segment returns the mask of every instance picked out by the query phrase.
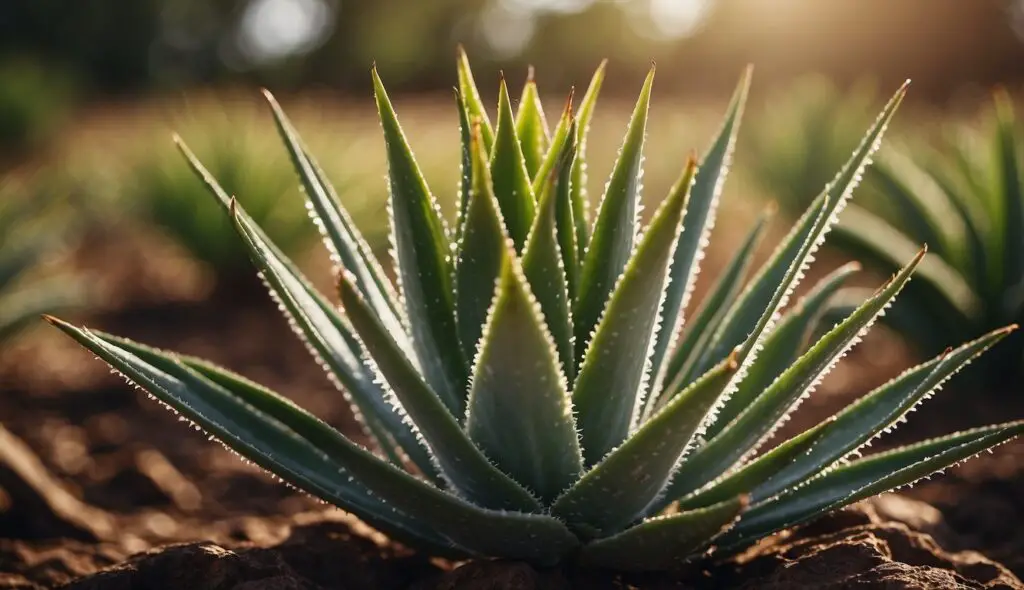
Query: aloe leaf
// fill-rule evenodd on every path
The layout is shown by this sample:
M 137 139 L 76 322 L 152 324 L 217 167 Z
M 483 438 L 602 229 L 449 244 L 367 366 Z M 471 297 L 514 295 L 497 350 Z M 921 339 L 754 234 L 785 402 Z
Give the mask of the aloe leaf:
M 637 229 L 637 217 L 641 188 L 642 156 L 654 71 L 653 66 L 647 77 L 629 124 L 618 159 L 615 164 L 597 215 L 593 232 L 582 260 L 577 301 L 574 309 L 575 325 L 575 343 L 577 358 L 581 358 L 588 345 L 592 333 L 619 278 L 633 254 Z
M 1021 160 L 1022 154 L 1018 153 L 1013 104 L 1012 100 L 1007 92 L 1001 90 L 995 97 L 996 129 L 996 153 L 999 194 L 1003 197 L 1002 209 L 1003 237 L 1007 244 L 1002 248 L 1003 264 L 1003 284 L 1015 286 L 1024 283 L 1024 199 L 1022 195 Z
M 863 499 L 913 483 L 965 460 L 983 451 L 1005 443 L 1024 432 L 1024 420 L 970 430 L 880 453 L 835 469 L 776 499 L 753 507 L 745 513 L 740 522 L 719 541 L 721 547 L 740 547 L 752 540 L 782 529 L 796 525 Z
M 436 478 L 436 470 L 432 464 L 430 455 L 422 445 L 409 425 L 403 422 L 389 402 L 385 391 L 377 381 L 377 375 L 362 361 L 365 354 L 352 328 L 312 286 L 304 276 L 284 261 L 278 252 L 267 243 L 262 233 L 255 229 L 250 219 L 240 207 L 235 204 L 232 219 L 249 254 L 278 304 L 291 321 L 293 327 L 315 357 L 343 390 L 358 419 L 362 419 L 368 432 L 379 445 L 393 456 L 391 438 L 422 472 Z
M 114 340 L 71 325 L 55 318 L 47 318 L 51 323 L 106 362 L 128 379 L 244 457 L 301 489 L 347 510 L 384 532 L 399 539 L 427 542 L 428 546 L 443 547 L 449 544 L 413 517 L 375 497 L 367 488 L 367 482 L 353 479 L 321 445 L 327 439 L 344 437 L 289 401 L 260 388 L 243 388 L 230 392 L 187 368 L 175 357 L 120 339 Z M 301 425 L 301 434 L 291 427 Z M 358 449 L 363 454 L 372 457 L 366 450 Z M 374 458 L 379 465 L 387 465 Z
M 845 320 L 827 333 L 759 395 L 731 422 L 721 429 L 721 433 L 696 451 L 681 465 L 668 489 L 667 498 L 674 499 L 697 489 L 728 471 L 750 454 L 781 425 L 804 397 L 809 394 L 834 365 L 863 335 L 894 298 L 907 281 L 924 254 L 923 250 L 897 275 Z
M 457 52 L 457 64 L 458 86 L 459 92 L 463 99 L 470 120 L 479 119 L 481 123 L 481 137 L 486 152 L 490 154 L 494 141 L 494 132 L 473 76 L 468 57 L 463 47 L 459 45 Z
M 641 408 L 647 384 L 647 362 L 658 326 L 658 318 L 671 262 L 671 256 L 678 239 L 687 193 L 677 192 L 663 202 L 655 214 L 636 251 L 614 289 L 588 346 L 573 389 L 573 396 L 586 464 L 592 465 L 625 439 Z M 692 159 L 688 165 L 690 179 L 697 168 Z
M 494 182 L 494 189 L 509 235 L 516 245 L 517 251 L 521 251 L 533 221 L 536 205 L 530 177 L 516 131 L 516 127 L 506 83 L 503 77 L 500 81 L 497 129 L 490 160 L 491 172 Z
M 447 236 L 436 200 L 430 192 L 416 162 L 375 68 L 373 74 L 377 104 L 384 133 L 389 165 L 391 234 L 396 267 L 409 325 L 409 333 L 423 374 L 431 388 L 441 396 L 453 416 L 462 416 L 464 397 L 458 393 L 467 378 L 468 367 L 458 338 L 451 281 L 447 259 L 449 252 Z
M 622 571 L 658 571 L 670 569 L 693 557 L 697 551 L 709 545 L 720 535 L 734 525 L 747 506 L 747 498 L 740 496 L 715 505 L 691 511 L 649 519 L 616 535 L 585 545 L 580 553 L 580 562 L 586 565 Z
M 257 464 L 287 478 L 294 485 L 309 485 L 312 492 L 354 513 L 390 535 L 393 530 L 398 538 L 420 535 L 431 545 L 452 548 L 448 541 L 477 554 L 553 562 L 579 544 L 562 524 L 548 516 L 489 510 L 472 505 L 382 461 L 293 404 L 267 390 L 240 382 L 240 387 L 230 391 L 196 374 L 172 357 L 137 346 L 133 352 L 145 355 L 144 359 L 72 326 L 58 326 L 129 378 Z M 390 520 L 409 527 L 405 532 Z
M 722 404 L 716 417 L 715 423 L 709 427 L 706 436 L 711 439 L 744 410 L 786 370 L 806 348 L 807 341 L 821 318 L 831 298 L 851 275 L 860 269 L 859 263 L 851 262 L 837 269 L 825 277 L 807 294 L 785 313 L 773 331 L 766 338 L 762 352 L 751 366 L 747 376 L 739 385 L 731 397 Z
M 790 463 L 797 460 L 817 443 L 828 424 L 827 420 L 793 437 L 706 488 L 692 493 L 676 502 L 675 507 L 679 510 L 686 511 L 716 504 L 741 494 L 750 495 L 752 490 L 769 479 Z
M 311 206 L 311 211 L 337 263 L 349 270 L 356 277 L 357 286 L 374 308 L 385 324 L 400 333 L 403 329 L 398 299 L 391 283 L 373 254 L 368 244 L 343 206 L 333 187 L 327 180 L 322 170 L 302 143 L 293 125 L 269 91 L 263 91 L 271 109 L 279 135 L 283 139 Z
M 599 537 L 618 530 L 632 522 L 659 493 L 668 481 L 679 458 L 684 455 L 694 435 L 735 369 L 735 364 L 729 359 L 714 368 L 673 399 L 665 408 L 645 423 L 621 445 L 590 470 L 570 489 L 553 504 L 552 513 L 586 536 Z
M 431 450 L 441 471 L 455 489 L 472 502 L 483 506 L 508 510 L 537 511 L 541 506 L 531 495 L 492 464 L 473 443 L 437 395 L 415 370 L 345 275 L 339 276 L 339 291 L 343 308 L 368 353 L 392 389 L 399 402 Z
M 704 370 L 729 354 L 735 347 L 740 346 L 740 369 L 735 377 L 736 383 L 743 378 L 766 334 L 770 333 L 779 313 L 798 284 L 811 260 L 846 203 L 879 145 L 886 128 L 906 92 L 907 84 L 904 84 L 889 101 L 854 153 L 834 179 L 816 199 L 743 292 L 716 333 L 698 367 Z
M 918 404 L 939 389 L 942 384 L 971 361 L 1015 330 L 1015 325 L 989 333 L 903 373 L 898 377 L 877 388 L 830 419 L 811 449 L 797 460 L 786 464 L 770 479 L 753 491 L 754 502 L 768 498 L 814 476 L 866 446 L 871 440 L 892 428 Z
M 527 171 L 530 178 L 534 178 L 538 172 L 550 142 L 550 134 L 534 77 L 534 70 L 531 65 L 528 70 L 528 77 L 523 89 L 515 119 L 516 134 L 522 149 Z
M 562 156 L 551 171 L 549 180 L 543 185 L 536 217 L 523 252 L 522 263 L 525 276 L 540 306 L 544 321 L 554 341 L 565 378 L 570 380 L 575 377 L 572 337 L 571 301 L 569 297 L 567 273 L 565 269 L 566 262 L 558 240 L 563 235 L 559 231 L 557 201 L 562 192 L 559 186 L 559 182 L 569 182 L 568 173 L 573 151 L 573 143 L 564 143 Z
M 578 156 L 577 149 L 575 120 L 568 129 L 569 138 L 562 148 L 571 152 L 569 159 L 569 165 L 564 167 L 558 176 L 554 189 L 555 197 L 557 236 L 562 259 L 562 266 L 565 273 L 567 290 L 570 302 L 575 301 L 577 293 L 580 251 L 576 229 L 576 214 L 573 207 L 572 194 L 572 177 L 573 163 Z M 575 369 L 575 358 L 569 367 Z M 569 375 L 570 380 L 574 377 Z
M 463 222 L 462 236 L 457 253 L 458 264 L 455 272 L 456 306 L 459 334 L 466 358 L 475 358 L 483 326 L 495 292 L 495 285 L 500 273 L 508 237 L 495 195 L 487 160 L 483 148 L 479 124 L 473 130 L 471 141 L 471 170 L 472 184 L 469 201 Z
M 506 250 L 496 298 L 490 311 L 474 369 L 465 427 L 471 438 L 498 467 L 546 501 L 550 501 L 578 478 L 582 470 L 582 458 L 565 377 L 561 371 L 555 345 L 514 251 Z
M 650 396 L 646 411 L 648 416 L 672 395 L 677 393 L 697 376 L 691 374 L 699 360 L 700 354 L 725 317 L 740 291 L 744 277 L 764 234 L 772 209 L 760 216 L 746 237 L 737 248 L 736 253 L 723 270 L 712 290 L 704 299 L 687 326 L 682 339 L 674 349 L 666 367 L 666 385 L 659 394 Z
M 573 215 L 577 231 L 576 241 L 578 249 L 578 257 L 581 262 L 589 242 L 589 238 L 587 176 L 586 151 L 591 121 L 596 103 L 604 80 L 607 60 L 602 60 L 592 77 L 590 82 L 581 102 L 577 118 L 577 156 L 572 165 L 571 200 L 573 207 Z
M 532 188 L 535 195 L 539 195 L 543 189 L 544 183 L 548 182 L 552 170 L 562 157 L 567 142 L 576 145 L 577 127 L 575 127 L 576 119 L 573 115 L 574 88 L 568 96 L 565 106 L 550 140 L 549 145 L 539 166 L 532 176 Z
M 722 125 L 701 163 L 694 181 L 684 220 L 682 233 L 674 255 L 671 278 L 665 300 L 662 321 L 664 327 L 659 335 L 651 358 L 652 392 L 661 394 L 663 384 L 670 381 L 671 363 L 665 363 L 666 356 L 674 347 L 680 331 L 683 327 L 683 316 L 695 285 L 704 251 L 715 223 L 715 217 L 719 199 L 727 177 L 750 85 L 752 70 L 748 66 L 736 89 Z
M 472 186 L 472 136 L 473 130 L 465 102 L 461 95 L 456 89 L 455 94 L 459 118 L 461 148 L 459 194 L 454 244 L 462 244 L 462 232 L 469 203 Z

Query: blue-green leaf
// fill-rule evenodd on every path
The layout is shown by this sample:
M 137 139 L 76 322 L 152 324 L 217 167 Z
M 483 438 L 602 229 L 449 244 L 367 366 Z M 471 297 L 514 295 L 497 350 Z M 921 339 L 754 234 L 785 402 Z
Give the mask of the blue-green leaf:
M 637 231 L 637 217 L 641 188 L 642 156 L 654 71 L 653 66 L 647 77 L 629 124 L 618 159 L 614 167 L 598 212 L 593 233 L 582 260 L 577 302 L 574 309 L 575 327 L 575 345 L 577 358 L 581 359 L 610 296 L 633 253 Z M 684 185 L 688 189 L 692 180 Z
M 483 506 L 508 510 L 537 511 L 541 507 L 536 499 L 492 464 L 471 441 L 458 422 L 398 348 L 391 337 L 355 289 L 348 277 L 344 275 L 338 278 L 341 302 L 345 312 L 374 362 L 433 453 L 442 473 L 459 492 L 470 501 Z
M 515 119 L 516 131 L 522 150 L 528 174 L 531 179 L 536 177 L 551 141 L 550 134 L 534 77 L 534 68 L 530 66 L 528 72 L 528 77 L 523 89 Z
M 671 257 L 678 239 L 683 211 L 688 192 L 678 191 L 661 204 L 624 272 L 614 288 L 588 346 L 573 389 L 573 398 L 587 466 L 593 465 L 624 440 L 639 416 L 647 386 L 647 363 L 658 326 L 658 317 L 671 264 Z M 697 167 L 692 159 L 687 166 L 691 180 Z
M 464 49 L 460 44 L 457 51 L 457 62 L 458 90 L 463 99 L 470 120 L 478 119 L 481 123 L 481 137 L 486 152 L 490 154 L 494 141 L 494 132 L 474 79 L 467 55 Z
M 473 440 L 501 469 L 546 501 L 551 500 L 578 479 L 582 469 L 582 459 L 567 384 L 559 364 L 556 348 L 514 252 L 507 248 L 496 298 L 490 311 L 473 373 L 473 380 L 469 396 L 466 429 Z
M 385 138 L 389 166 L 390 194 L 389 204 L 393 250 L 413 348 L 426 381 L 443 400 L 453 416 L 462 416 L 464 399 L 460 391 L 467 378 L 468 365 L 458 338 L 448 257 L 449 253 L 447 233 L 436 201 L 428 188 L 398 121 L 379 76 L 374 68 L 373 78 L 377 103 Z
M 716 505 L 687 512 L 651 518 L 616 535 L 585 545 L 580 553 L 580 562 L 590 566 L 625 571 L 659 571 L 673 568 L 694 557 L 699 550 L 708 546 L 720 535 L 734 525 L 747 506 L 747 497 L 739 496 Z
M 662 392 L 662 386 L 670 381 L 671 364 L 663 361 L 676 344 L 675 340 L 683 326 L 683 316 L 694 288 L 704 250 L 715 223 L 715 216 L 720 196 L 727 176 L 749 89 L 753 69 L 748 67 L 740 81 L 727 111 L 723 124 L 700 165 L 700 169 L 695 178 L 683 223 L 683 230 L 673 258 L 672 274 L 663 308 L 662 327 L 651 358 L 652 392 L 651 400 L 656 400 Z
M 589 242 L 589 225 L 588 220 L 589 204 L 587 188 L 588 179 L 587 175 L 586 152 L 590 123 L 605 75 L 607 60 L 603 60 L 594 73 L 582 100 L 577 117 L 577 156 L 572 165 L 571 200 L 577 235 L 576 240 L 578 250 L 577 257 L 581 262 Z
M 532 224 L 535 213 L 536 199 L 532 189 L 531 179 L 519 140 L 516 134 L 516 125 L 505 80 L 500 81 L 497 128 L 490 163 L 495 192 L 509 235 L 516 245 L 517 251 L 521 251 Z

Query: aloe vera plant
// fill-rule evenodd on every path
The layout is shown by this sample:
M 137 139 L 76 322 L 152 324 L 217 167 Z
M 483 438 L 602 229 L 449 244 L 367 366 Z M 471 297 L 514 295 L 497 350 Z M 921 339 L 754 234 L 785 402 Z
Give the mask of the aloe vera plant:
M 872 184 L 886 196 L 890 211 L 873 212 L 852 206 L 838 223 L 836 244 L 876 269 L 891 273 L 898 267 L 899 259 L 913 250 L 913 244 L 927 242 L 936 255 L 923 262 L 914 283 L 886 317 L 887 322 L 907 336 L 920 351 L 931 355 L 941 350 L 943 338 L 975 334 L 1024 319 L 1024 140 L 1008 95 L 999 92 L 983 126 L 953 129 L 942 149 L 920 148 L 884 149 L 871 173 Z M 989 386 L 1004 387 L 1020 376 L 1024 364 L 1024 341 L 1016 334 L 969 373 Z M 833 304 L 841 315 L 862 296 L 864 291 L 850 288 L 843 290 Z
M 790 307 L 786 303 L 854 187 L 905 92 L 902 88 L 886 106 L 854 155 L 747 284 L 743 280 L 764 225 L 758 223 L 703 305 L 683 321 L 729 164 L 750 80 L 747 71 L 700 166 L 691 158 L 643 231 L 639 228 L 641 163 L 654 71 L 646 79 L 600 203 L 592 217 L 585 203 L 587 131 L 605 73 L 600 67 L 577 106 L 572 98 L 552 129 L 547 126 L 534 83 L 528 82 L 516 110 L 503 80 L 494 124 L 480 100 L 466 57 L 460 54 L 457 102 L 463 147 L 458 220 L 450 229 L 426 184 L 376 70 L 372 77 L 388 156 L 394 285 L 372 256 L 317 164 L 272 96 L 269 104 L 338 269 L 340 310 L 318 292 L 182 144 L 182 151 L 230 217 L 261 275 L 302 339 L 345 393 L 376 449 L 364 448 L 274 392 L 202 360 L 167 352 L 51 318 L 54 324 L 136 384 L 232 449 L 291 484 L 356 515 L 392 538 L 439 557 L 505 557 L 547 565 L 566 562 L 624 570 L 662 570 L 714 548 L 726 552 L 865 497 L 913 482 L 1020 434 L 1022 421 L 983 427 L 859 459 L 858 452 L 977 355 L 1004 337 L 1011 328 L 993 331 L 903 373 L 828 420 L 758 455 L 778 426 L 894 299 L 923 257 L 922 251 L 851 314 L 808 348 L 804 342 L 825 304 L 855 268 L 841 267 Z

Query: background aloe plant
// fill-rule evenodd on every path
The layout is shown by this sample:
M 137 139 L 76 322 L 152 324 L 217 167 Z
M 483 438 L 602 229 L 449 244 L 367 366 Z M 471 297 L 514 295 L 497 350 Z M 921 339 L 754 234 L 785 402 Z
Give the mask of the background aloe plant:
M 912 340 L 918 349 L 929 355 L 940 351 L 946 338 L 960 338 L 1024 319 L 1024 184 L 1023 140 L 1009 96 L 999 92 L 982 126 L 951 128 L 941 149 L 919 145 L 883 151 L 871 174 L 872 183 L 887 197 L 887 209 L 876 214 L 854 206 L 845 213 L 838 226 L 836 244 L 882 272 L 892 272 L 917 243 L 927 242 L 935 254 L 923 263 L 914 283 L 886 320 Z M 970 374 L 998 387 L 1010 385 L 1024 367 L 1024 340 L 1014 335 Z M 843 312 L 863 294 L 863 290 L 847 289 L 835 304 Z
M 273 97 L 268 101 L 339 271 L 340 312 L 320 294 L 183 145 L 182 151 L 233 221 L 256 266 L 298 334 L 346 394 L 379 453 L 374 454 L 271 391 L 214 365 L 52 319 L 53 323 L 138 385 L 233 449 L 291 484 L 351 512 L 394 538 L 436 555 L 502 557 L 551 564 L 567 561 L 625 570 L 658 570 L 699 555 L 713 545 L 727 551 L 872 494 L 911 483 L 1024 431 L 1024 422 L 984 427 L 858 459 L 858 452 L 977 355 L 1005 336 L 1011 328 L 996 330 L 905 372 L 832 418 L 759 454 L 777 428 L 894 299 L 924 255 L 918 252 L 898 274 L 805 352 L 805 339 L 826 301 L 854 269 L 840 267 L 791 307 L 786 304 L 876 148 L 905 91 L 893 96 L 852 157 L 745 287 L 744 276 L 765 223 L 759 222 L 702 306 L 683 321 L 728 168 L 749 84 L 747 72 L 699 169 L 692 157 L 642 232 L 639 223 L 641 162 L 654 70 L 647 78 L 593 219 L 585 206 L 587 130 L 604 76 L 602 65 L 575 109 L 572 97 L 552 130 L 547 126 L 534 82 L 528 81 L 515 111 L 503 80 L 493 127 L 479 97 L 465 55 L 460 55 L 458 93 L 463 165 L 457 226 L 450 230 L 421 174 L 376 70 L 372 77 L 388 154 L 392 253 L 397 285 L 391 283 Z

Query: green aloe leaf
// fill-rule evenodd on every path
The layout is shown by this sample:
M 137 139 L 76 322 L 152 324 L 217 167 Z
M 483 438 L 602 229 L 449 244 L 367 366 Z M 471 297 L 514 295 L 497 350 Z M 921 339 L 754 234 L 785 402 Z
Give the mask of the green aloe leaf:
M 923 249 L 904 269 L 845 320 L 827 333 L 768 387 L 749 403 L 737 417 L 722 429 L 721 433 L 695 452 L 682 464 L 668 488 L 667 499 L 672 500 L 695 490 L 725 473 L 758 448 L 761 443 L 772 435 L 777 428 L 834 365 L 862 336 L 898 293 L 924 255 Z
M 535 195 L 539 195 L 543 189 L 544 183 L 548 182 L 551 172 L 562 156 L 566 143 L 576 144 L 577 127 L 575 127 L 576 119 L 573 114 L 573 108 L 574 88 L 568 96 L 565 107 L 552 135 L 547 149 L 539 166 L 532 176 L 532 187 Z
M 468 113 L 464 98 L 456 90 L 455 95 L 459 117 L 460 137 L 461 147 L 459 197 L 454 242 L 460 245 L 462 241 L 462 232 L 469 203 L 472 186 L 472 160 L 473 156 L 472 145 L 472 135 L 473 131 L 471 119 Z
M 765 340 L 764 349 L 750 368 L 748 374 L 730 398 L 723 403 L 718 412 L 715 423 L 709 427 L 706 436 L 711 439 L 753 402 L 759 394 L 767 389 L 797 358 L 805 349 L 807 343 L 832 297 L 849 277 L 860 269 L 860 263 L 852 262 L 837 269 L 825 277 L 790 309 L 785 314 Z
M 388 451 L 395 463 L 400 465 L 401 461 L 393 446 L 392 439 L 421 471 L 431 477 L 436 478 L 437 474 L 428 451 L 422 446 L 415 433 L 392 408 L 385 391 L 377 381 L 377 375 L 362 361 L 365 354 L 351 326 L 336 312 L 331 304 L 314 289 L 306 278 L 283 259 L 279 252 L 268 243 L 260 231 L 256 230 L 251 220 L 239 206 L 234 205 L 232 215 L 235 226 L 253 261 L 278 304 L 291 321 L 292 326 L 314 355 L 343 389 L 368 432 L 383 450 Z
M 521 146 L 528 174 L 531 179 L 537 175 L 550 143 L 550 134 L 534 77 L 534 70 L 531 65 L 528 70 L 528 77 L 523 89 L 515 119 L 516 133 Z
M 748 67 L 736 89 L 722 125 L 700 165 L 700 169 L 694 180 L 684 220 L 682 233 L 674 255 L 671 279 L 664 303 L 662 322 L 664 327 L 656 343 L 651 359 L 652 393 L 661 394 L 664 383 L 670 383 L 671 363 L 663 362 L 676 343 L 676 339 L 683 326 L 683 316 L 696 282 L 703 253 L 714 225 L 717 207 L 728 173 L 751 81 L 752 69 Z
M 625 571 L 656 571 L 674 568 L 693 556 L 699 550 L 709 545 L 720 535 L 734 525 L 747 506 L 747 499 L 741 496 L 713 506 L 667 516 L 655 517 L 613 536 L 593 542 L 583 547 L 580 553 L 580 562 L 590 566 Z
M 457 254 L 458 263 L 455 274 L 456 304 L 459 334 L 466 358 L 475 358 L 483 326 L 495 294 L 495 285 L 500 273 L 508 237 L 495 195 L 486 155 L 483 148 L 479 124 L 473 128 L 471 143 L 471 170 L 472 184 L 469 201 L 463 221 L 462 235 Z
M 754 500 L 760 501 L 810 478 L 860 449 L 882 433 L 892 428 L 918 404 L 939 389 L 943 383 L 974 359 L 1013 331 L 1017 327 L 1011 326 L 987 334 L 905 372 L 849 406 L 827 422 L 821 434 L 806 454 L 795 461 L 779 464 L 783 467 L 769 480 L 752 492 Z
M 589 471 L 552 506 L 552 513 L 586 536 L 599 537 L 619 530 L 634 520 L 658 495 L 668 481 L 677 462 L 684 454 L 710 409 L 726 385 L 737 365 L 729 359 L 714 368 L 677 396 L 668 405 Z
M 582 459 L 566 380 L 560 369 L 556 347 L 514 251 L 506 250 L 497 296 L 490 311 L 474 370 L 468 405 L 466 428 L 471 438 L 497 466 L 545 500 L 550 501 L 577 480 L 582 470 Z
M 177 358 L 121 339 L 117 340 L 76 327 L 55 318 L 46 319 L 134 383 L 250 461 L 285 479 L 291 484 L 347 510 L 384 532 L 395 535 L 399 539 L 422 541 L 433 547 L 445 547 L 447 542 L 396 506 L 390 506 L 369 491 L 365 482 L 353 480 L 332 454 L 319 446 L 328 439 L 344 437 L 308 413 L 281 397 L 260 388 L 252 387 L 229 391 L 184 366 Z M 387 465 L 374 457 L 376 464 Z M 298 425 L 302 434 L 295 430 Z
M 581 254 L 576 229 L 576 214 L 574 210 L 572 198 L 572 177 L 573 163 L 578 156 L 577 149 L 575 120 L 570 125 L 568 131 L 568 140 L 563 146 L 563 150 L 569 150 L 569 165 L 564 167 L 558 176 L 554 189 L 555 197 L 557 236 L 565 273 L 568 293 L 570 302 L 575 301 L 577 292 L 579 264 Z M 575 368 L 575 358 L 569 366 Z
M 544 321 L 554 340 L 565 378 L 570 380 L 575 378 L 572 335 L 571 301 L 569 297 L 566 261 L 559 244 L 560 232 L 558 216 L 557 201 L 563 193 L 558 183 L 570 181 L 568 175 L 573 152 L 573 144 L 565 142 L 561 157 L 549 174 L 548 182 L 543 184 L 537 214 L 523 253 L 522 264 L 526 278 L 540 306 Z
M 459 45 L 457 52 L 457 62 L 458 90 L 463 99 L 470 120 L 479 119 L 481 123 L 481 136 L 486 153 L 490 153 L 494 142 L 494 132 L 473 76 L 468 57 L 463 47 Z
M 471 441 L 458 422 L 398 348 L 394 341 L 355 289 L 348 277 L 343 274 L 339 279 L 340 299 L 345 312 L 377 367 L 392 389 L 399 402 L 430 448 L 443 474 L 460 493 L 470 501 L 483 506 L 508 510 L 537 511 L 541 507 L 536 499 L 492 464 Z
M 521 251 L 535 216 L 536 198 L 533 193 L 530 176 L 519 140 L 516 134 L 516 127 L 506 83 L 503 77 L 500 82 L 497 129 L 490 160 L 491 172 L 494 182 L 494 189 L 509 235 L 516 245 L 517 251 Z
M 319 166 L 302 143 L 294 127 L 275 99 L 268 91 L 263 91 L 271 108 L 277 129 L 285 144 L 311 206 L 311 210 L 336 262 L 351 272 L 357 280 L 357 286 L 374 308 L 383 322 L 398 333 L 402 331 L 401 313 L 396 293 L 365 239 L 356 227 L 348 213 L 341 204 L 339 197 Z
M 451 547 L 447 540 L 474 553 L 553 562 L 579 544 L 569 531 L 555 519 L 541 515 L 514 513 L 479 508 L 389 465 L 288 401 L 264 389 L 238 381 L 239 387 L 230 391 L 198 375 L 175 358 L 137 346 L 131 353 L 75 327 L 57 324 L 63 330 L 142 387 L 256 463 L 283 476 L 294 485 L 310 485 L 310 492 L 352 511 L 375 527 L 382 523 L 381 531 L 396 532 L 396 538 L 416 534 L 435 545 Z M 405 531 L 388 520 L 409 525 Z
M 907 84 L 904 84 L 889 101 L 848 161 L 834 179 L 816 199 L 743 292 L 716 333 L 697 368 L 704 370 L 729 354 L 735 347 L 740 346 L 739 358 L 741 365 L 736 377 L 737 382 L 744 377 L 764 338 L 771 330 L 779 313 L 798 284 L 811 260 L 848 200 L 879 145 L 889 122 L 905 95 Z
M 581 358 L 589 343 L 592 332 L 598 324 L 607 301 L 634 251 L 637 228 L 637 217 L 641 188 L 642 156 L 654 71 L 653 66 L 647 77 L 629 124 L 618 159 L 615 164 L 597 215 L 592 236 L 586 248 L 581 268 L 577 301 L 574 309 L 575 325 L 575 343 L 577 358 Z
M 586 158 L 588 136 L 596 102 L 603 84 L 607 64 L 607 60 L 603 60 L 594 73 L 582 100 L 577 117 L 577 156 L 573 163 L 571 178 L 571 200 L 573 207 L 573 213 L 577 234 L 576 241 L 578 249 L 578 258 L 581 262 L 589 243 L 589 233 L 588 212 L 589 202 L 587 188 L 588 180 Z
M 917 481 L 1012 439 L 1024 432 L 1024 420 L 970 430 L 914 444 L 864 458 L 835 469 L 772 501 L 763 503 L 748 510 L 740 522 L 720 540 L 720 546 L 738 548 L 750 540 L 808 521 L 820 515 L 864 499 L 899 487 L 911 485 Z
M 666 383 L 659 395 L 652 395 L 648 401 L 646 413 L 648 417 L 662 403 L 678 392 L 697 376 L 691 374 L 699 360 L 700 354 L 724 319 L 740 291 L 744 278 L 767 227 L 773 208 L 760 216 L 744 240 L 738 247 L 734 256 L 722 271 L 715 285 L 690 320 L 681 340 L 675 348 L 667 365 Z
M 587 465 L 593 465 L 624 440 L 642 408 L 647 382 L 647 362 L 658 325 L 658 317 L 671 262 L 671 256 L 678 239 L 687 193 L 678 191 L 661 204 L 624 272 L 615 287 L 589 344 L 573 388 L 573 397 Z M 692 159 L 688 165 L 690 179 L 696 171 L 696 164 Z
M 379 77 L 374 68 L 373 79 L 378 108 L 385 138 L 389 166 L 390 194 L 389 204 L 393 250 L 413 346 L 423 374 L 431 388 L 441 396 L 453 416 L 461 416 L 464 410 L 460 389 L 467 379 L 468 365 L 458 338 L 451 281 L 447 259 L 449 252 L 447 234 L 437 203 L 426 184 Z

